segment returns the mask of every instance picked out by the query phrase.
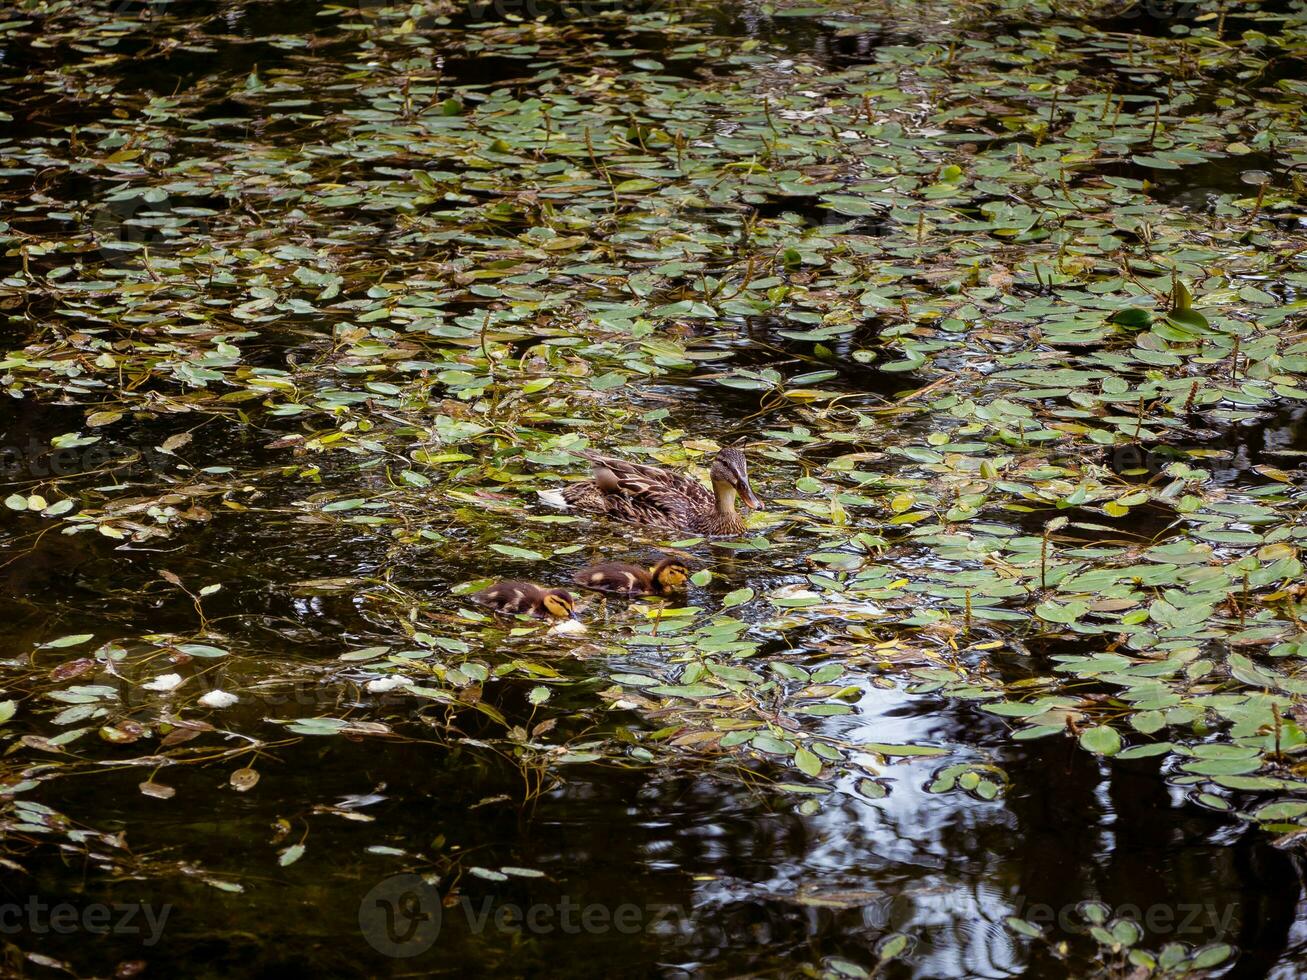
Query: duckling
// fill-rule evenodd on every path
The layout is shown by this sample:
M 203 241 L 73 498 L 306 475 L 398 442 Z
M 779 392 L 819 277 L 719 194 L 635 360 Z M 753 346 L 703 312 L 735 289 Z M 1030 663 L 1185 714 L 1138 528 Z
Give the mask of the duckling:
M 572 506 L 622 520 L 675 531 L 685 531 L 712 536 L 735 536 L 744 532 L 744 522 L 734 507 L 738 495 L 750 507 L 759 508 L 763 505 L 750 487 L 745 456 L 739 448 L 729 447 L 719 451 L 710 469 L 711 490 L 689 476 L 669 470 L 587 452 L 576 453 L 590 461 L 593 472 L 592 479 L 570 484 L 562 490 L 562 499 Z
M 665 595 L 683 590 L 689 578 L 689 569 L 677 559 L 664 558 L 647 570 L 634 565 L 618 562 L 605 562 L 579 570 L 572 580 L 582 587 L 596 591 L 635 595 Z
M 547 589 L 534 583 L 510 580 L 497 583 L 472 595 L 471 600 L 506 615 L 527 615 L 540 619 L 577 619 L 574 600 L 570 593 L 562 589 Z

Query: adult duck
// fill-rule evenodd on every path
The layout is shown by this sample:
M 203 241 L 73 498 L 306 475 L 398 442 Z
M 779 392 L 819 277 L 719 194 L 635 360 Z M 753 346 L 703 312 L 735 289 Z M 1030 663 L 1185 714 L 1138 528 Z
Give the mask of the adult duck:
M 745 455 L 739 448 L 729 447 L 719 451 L 709 470 L 711 489 L 684 473 L 589 452 L 577 452 L 592 464 L 592 478 L 569 485 L 562 492 L 563 499 L 571 506 L 635 524 L 708 536 L 737 536 L 744 532 L 744 520 L 736 509 L 737 498 L 753 509 L 763 505 L 750 486 Z

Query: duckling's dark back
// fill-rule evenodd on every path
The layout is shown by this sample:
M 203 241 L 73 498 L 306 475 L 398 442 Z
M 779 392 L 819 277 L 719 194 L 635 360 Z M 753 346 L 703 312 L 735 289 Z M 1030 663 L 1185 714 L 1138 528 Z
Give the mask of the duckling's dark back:
M 605 562 L 579 570 L 572 579 L 575 583 L 591 590 L 614 592 L 646 592 L 650 590 L 651 584 L 649 573 L 644 569 L 630 564 L 618 562 Z
M 544 591 L 533 583 L 515 580 L 507 580 L 492 585 L 472 595 L 472 600 L 507 613 L 531 613 L 537 608 Z

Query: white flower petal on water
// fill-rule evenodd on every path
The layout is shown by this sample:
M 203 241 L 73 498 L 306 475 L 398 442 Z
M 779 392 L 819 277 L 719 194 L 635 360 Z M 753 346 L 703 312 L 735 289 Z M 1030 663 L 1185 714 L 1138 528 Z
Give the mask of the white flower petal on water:
M 409 678 L 397 675 L 367 681 L 366 690 L 371 693 L 384 693 L 407 686 L 412 682 Z
M 159 675 L 153 680 L 142 685 L 143 689 L 164 692 L 173 690 L 184 681 L 180 674 L 173 673 L 169 674 Z
M 587 628 L 584 623 L 577 620 L 570 619 L 566 619 L 553 626 L 548 632 L 552 634 L 583 635 L 588 632 Z
M 200 703 L 212 708 L 226 708 L 236 703 L 240 700 L 236 695 L 220 690 L 214 690 L 205 694 L 199 699 Z

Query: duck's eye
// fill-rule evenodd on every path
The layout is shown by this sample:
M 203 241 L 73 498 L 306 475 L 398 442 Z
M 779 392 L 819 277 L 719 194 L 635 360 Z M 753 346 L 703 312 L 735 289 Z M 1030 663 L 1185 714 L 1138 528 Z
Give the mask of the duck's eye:
M 664 570 L 662 577 L 665 582 L 673 586 L 678 586 L 684 584 L 687 580 L 688 576 L 688 572 L 685 568 L 678 566 L 672 566 Z

